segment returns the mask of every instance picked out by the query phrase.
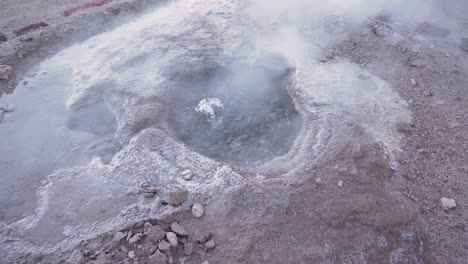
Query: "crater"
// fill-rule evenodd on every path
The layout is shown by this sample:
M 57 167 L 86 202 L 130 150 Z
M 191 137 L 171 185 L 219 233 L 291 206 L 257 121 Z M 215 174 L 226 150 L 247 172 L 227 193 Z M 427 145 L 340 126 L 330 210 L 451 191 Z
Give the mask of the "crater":
M 287 89 L 287 79 L 292 70 L 284 58 L 275 56 L 267 56 L 251 61 L 244 59 L 238 59 L 228 67 L 222 68 L 202 74 L 188 77 L 175 89 L 170 97 L 170 118 L 169 123 L 176 137 L 188 146 L 201 154 L 218 161 L 249 167 L 271 160 L 276 157 L 286 154 L 297 136 L 301 125 L 301 118 Z

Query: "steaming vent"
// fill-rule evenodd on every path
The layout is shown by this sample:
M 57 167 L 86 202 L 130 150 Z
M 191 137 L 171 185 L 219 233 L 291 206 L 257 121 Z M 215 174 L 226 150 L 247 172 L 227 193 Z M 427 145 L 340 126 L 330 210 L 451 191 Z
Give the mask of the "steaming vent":
M 267 56 L 252 62 L 238 61 L 227 68 L 219 69 L 208 74 L 201 78 L 194 78 L 184 81 L 184 85 L 174 91 L 171 104 L 171 124 L 174 132 L 179 139 L 196 151 L 206 156 L 222 162 L 227 162 L 243 166 L 250 166 L 267 161 L 287 153 L 299 131 L 301 123 L 301 119 L 287 90 L 286 82 L 290 69 L 284 59 L 276 56 Z

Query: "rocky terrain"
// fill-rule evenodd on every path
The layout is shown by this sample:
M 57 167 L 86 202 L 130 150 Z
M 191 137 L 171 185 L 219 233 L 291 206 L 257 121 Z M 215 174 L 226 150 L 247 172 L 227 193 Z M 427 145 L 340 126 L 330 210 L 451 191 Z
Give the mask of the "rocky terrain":
M 427 21 L 404 25 L 390 13 L 373 13 L 357 23 L 335 17 L 329 18 L 318 28 L 300 27 L 301 37 L 288 30 L 271 33 L 270 24 L 258 14 L 253 19 L 242 1 L 176 1 L 160 6 L 158 1 L 77 1 L 73 6 L 57 1 L 26 1 L 41 12 L 26 11 L 30 16 L 16 14 L 25 5 L 3 0 L 0 15 L 5 21 L 0 36 L 0 83 L 3 92 L 26 88 L 33 82 L 22 77 L 31 73 L 40 80 L 43 69 L 37 63 L 51 57 L 51 63 L 71 67 L 72 85 L 63 103 L 72 114 L 86 109 L 85 115 L 105 115 L 91 106 L 104 103 L 116 119 L 109 143 L 96 145 L 90 160 L 83 164 L 62 167 L 43 177 L 31 201 L 0 203 L 0 255 L 5 263 L 373 263 L 468 263 L 467 195 L 468 155 L 468 98 L 466 94 L 468 79 L 468 32 L 462 30 L 468 22 L 459 17 L 455 20 L 461 27 Z M 230 105 L 242 105 L 241 110 L 224 103 L 223 111 L 244 115 L 249 125 L 238 130 L 232 125 L 222 136 L 227 148 L 213 142 L 195 130 L 180 131 L 189 125 L 197 129 L 203 119 L 174 121 L 174 117 L 192 116 L 203 118 L 196 108 L 203 98 L 225 94 L 217 87 L 236 87 L 238 79 L 256 79 L 239 86 L 257 87 L 272 79 L 291 99 L 277 101 L 259 90 L 260 96 L 247 92 L 234 93 L 238 98 Z M 21 106 L 0 101 L 0 129 L 20 116 Z M 74 115 L 72 130 L 78 127 L 101 136 L 101 121 L 87 126 L 79 115 Z M 245 43 L 245 28 L 256 30 L 252 42 Z M 262 107 L 246 111 L 253 100 Z M 255 162 L 250 162 L 263 151 L 267 153 Z M 273 134 L 285 127 L 289 134 Z M 193 141 L 203 142 L 201 151 Z M 1 153 L 5 159 L 14 154 Z M 460 5 L 460 14 L 468 7 Z M 47 75 L 55 76 L 53 68 Z M 257 109 L 272 109 L 264 113 Z

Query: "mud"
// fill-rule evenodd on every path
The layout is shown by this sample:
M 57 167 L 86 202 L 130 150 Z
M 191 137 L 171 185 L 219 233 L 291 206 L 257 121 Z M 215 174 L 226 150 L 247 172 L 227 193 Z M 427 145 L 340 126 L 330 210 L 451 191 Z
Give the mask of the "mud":
M 325 23 L 329 46 L 317 47 L 312 28 L 306 39 L 309 44 L 298 56 L 295 49 L 283 49 L 283 44 L 268 46 L 267 52 L 286 59 L 287 63 L 268 63 L 280 66 L 265 70 L 265 79 L 256 71 L 264 66 L 241 64 L 240 71 L 231 65 L 239 60 L 238 51 L 259 46 L 243 43 L 242 29 L 260 27 L 258 21 L 249 18 L 235 2 L 187 1 L 171 4 L 100 35 L 95 36 L 62 51 L 59 56 L 71 70 L 72 86 L 63 99 L 56 100 L 64 109 L 55 112 L 64 116 L 60 124 L 68 131 L 99 137 L 86 151 L 93 158 L 73 167 L 63 164 L 44 174 L 41 186 L 30 186 L 28 207 L 22 214 L 11 214 L 0 222 L 0 253 L 6 262 L 43 263 L 230 263 L 465 263 L 467 259 L 465 198 L 467 101 L 464 92 L 468 55 L 451 36 L 464 33 L 440 31 L 444 27 L 419 31 L 393 22 L 393 16 L 378 20 L 365 20 L 356 27 L 347 27 L 346 21 L 330 19 Z M 225 115 L 222 132 L 215 129 L 207 116 L 196 111 L 197 104 L 205 98 L 218 98 L 224 106 L 213 110 L 214 119 Z M 24 120 L 20 114 L 26 106 L 19 105 L 0 126 L 2 130 L 11 122 Z M 247 72 L 260 76 L 260 82 L 236 83 L 236 77 Z M 186 232 L 177 231 L 177 246 L 166 234 L 175 220 Z M 454 210 L 442 210 L 440 197 L 455 198 L 457 206 Z M 202 204 L 205 212 L 201 218 L 192 216 L 191 209 L 194 203 Z M 251 116 L 253 121 L 230 120 L 229 114 Z M 230 137 L 241 142 L 237 147 L 221 148 Z M 35 94 L 18 94 L 26 103 Z M 126 237 L 117 240 L 118 230 Z M 37 109 L 51 110 L 38 104 Z M 11 79 L 10 86 L 20 79 Z

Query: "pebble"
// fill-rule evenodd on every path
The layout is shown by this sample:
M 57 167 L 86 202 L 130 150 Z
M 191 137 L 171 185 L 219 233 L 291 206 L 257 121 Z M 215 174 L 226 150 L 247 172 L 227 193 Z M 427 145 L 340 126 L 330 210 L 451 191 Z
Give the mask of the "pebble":
M 130 259 L 134 259 L 136 256 L 134 251 L 130 251 L 129 253 L 128 251 L 128 256 Z
M 150 198 L 154 197 L 157 191 L 156 188 L 151 187 L 147 186 L 143 186 L 145 187 L 141 187 L 141 192 L 142 192 L 144 197 L 146 198 Z
M 429 97 L 433 95 L 430 91 L 423 91 L 423 95 L 427 97 Z
M 211 235 L 209 232 L 204 232 L 206 233 L 197 233 L 195 237 L 195 240 L 200 243 L 204 243 L 210 239 Z
M 410 81 L 412 86 L 415 87 L 418 85 L 417 81 L 415 79 L 411 79 Z
M 126 234 L 122 232 L 116 232 L 113 238 L 114 243 L 115 242 L 119 242 L 124 238 L 126 237 Z
M 180 236 L 187 236 L 188 234 L 188 233 L 179 223 L 175 222 L 174 221 L 171 225 L 171 230 L 176 234 Z
M 158 245 L 158 249 L 162 251 L 168 251 L 170 248 L 171 244 L 165 240 L 163 240 L 159 242 Z
M 464 51 L 468 52 L 468 37 L 465 37 L 461 39 L 461 46 Z
M 148 227 L 145 231 L 145 233 L 147 236 L 147 238 L 155 243 L 156 243 L 163 238 L 164 238 L 165 234 L 165 231 L 159 225 L 155 225 L 155 226 Z
M 196 204 L 193 204 L 192 208 L 191 212 L 192 210 L 192 216 L 196 218 L 201 218 L 204 214 L 204 210 L 203 206 L 199 203 L 194 203 Z
M 206 242 L 205 247 L 205 251 L 207 251 L 215 248 L 216 245 L 215 244 L 214 240 L 208 240 L 210 241 Z
M 5 65 L 0 65 L 0 80 L 9 80 L 10 78 L 13 74 L 13 68 L 11 66 Z
M 155 264 L 164 264 L 168 263 L 168 260 L 165 254 L 160 251 L 156 251 L 155 253 L 151 255 L 148 259 L 150 263 Z
M 134 244 L 140 241 L 143 236 L 143 234 L 141 233 L 137 233 L 128 240 L 129 244 Z
M 6 36 L 6 35 L 1 32 L 0 33 L 0 42 L 4 42 L 8 40 Z
M 170 205 L 177 206 L 181 205 L 183 203 L 187 200 L 188 196 L 188 192 L 186 191 L 178 191 L 174 192 L 170 192 L 165 200 L 166 203 Z
M 4 105 L 4 106 L 0 108 L 0 110 L 6 113 L 9 113 L 15 111 L 16 107 L 15 105 L 11 104 L 8 104 Z
M 322 180 L 319 176 L 318 178 L 316 178 L 315 182 L 318 186 L 319 185 L 322 183 Z
M 182 172 L 182 175 L 183 179 L 188 181 L 192 179 L 193 178 L 193 174 L 192 174 L 191 170 L 186 170 Z
M 339 186 L 337 187 L 342 187 L 344 183 L 344 182 L 340 180 L 337 185 Z
M 167 232 L 166 235 L 167 240 L 168 240 L 171 245 L 171 246 L 176 247 L 177 247 L 178 243 L 178 239 L 176 234 L 172 232 Z
M 453 199 L 443 197 L 440 201 L 441 203 L 441 205 L 444 210 L 448 210 L 455 209 L 457 205 L 456 206 L 456 201 Z

